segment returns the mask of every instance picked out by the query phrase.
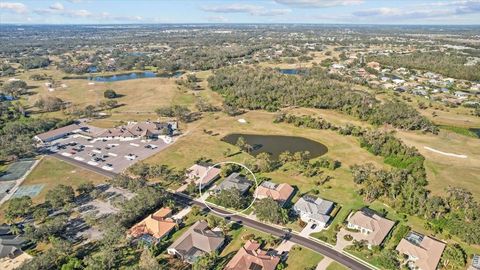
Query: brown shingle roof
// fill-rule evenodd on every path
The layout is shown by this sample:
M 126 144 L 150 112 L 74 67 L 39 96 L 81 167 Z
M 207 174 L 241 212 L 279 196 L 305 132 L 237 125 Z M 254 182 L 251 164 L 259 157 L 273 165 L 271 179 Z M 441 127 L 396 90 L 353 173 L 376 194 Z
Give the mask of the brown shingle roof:
M 372 211 L 368 213 L 364 211 L 357 211 L 350 217 L 348 221 L 353 224 L 372 231 L 365 239 L 372 245 L 380 245 L 393 227 L 395 223 L 392 221 L 382 217 Z
M 249 240 L 245 244 L 235 255 L 229 262 L 223 270 L 240 270 L 253 269 L 251 265 L 256 265 L 259 269 L 266 270 L 274 270 L 279 262 L 281 258 L 274 256 L 268 255 L 266 251 L 260 249 L 258 242 Z
M 445 245 L 444 243 L 432 238 L 424 235 L 419 243 L 415 243 L 404 238 L 400 242 L 396 249 L 399 253 L 404 254 L 418 258 L 414 263 L 419 269 L 424 270 L 435 270 L 441 258 Z M 417 234 L 421 236 L 423 235 Z
M 215 232 L 209 229 L 206 221 L 198 221 L 193 225 L 178 239 L 169 247 L 176 250 L 180 255 L 184 256 L 189 254 L 195 249 L 199 250 L 203 252 L 210 253 L 220 248 L 224 241 L 223 233 L 219 232 Z

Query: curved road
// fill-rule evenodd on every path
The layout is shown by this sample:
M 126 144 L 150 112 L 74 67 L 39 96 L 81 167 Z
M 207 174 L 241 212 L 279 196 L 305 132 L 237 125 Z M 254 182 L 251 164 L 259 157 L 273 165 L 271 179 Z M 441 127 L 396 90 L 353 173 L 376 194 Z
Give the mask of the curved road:
M 371 268 L 351 258 L 332 248 L 305 237 L 290 233 L 288 240 L 322 254 L 338 262 L 351 269 L 357 270 L 367 270 Z M 276 236 L 282 238 L 286 236 L 286 231 L 278 228 L 243 216 L 234 215 L 230 217 L 230 220 L 238 223 Z M 77 160 L 55 153 L 50 155 L 63 161 L 108 177 L 113 177 L 117 175 L 116 173 L 99 168 Z M 188 205 L 196 205 L 208 209 L 202 202 L 196 201 L 186 195 L 179 193 L 171 193 L 174 199 L 178 202 Z M 218 207 L 210 206 L 211 208 L 220 213 L 229 214 L 230 213 Z

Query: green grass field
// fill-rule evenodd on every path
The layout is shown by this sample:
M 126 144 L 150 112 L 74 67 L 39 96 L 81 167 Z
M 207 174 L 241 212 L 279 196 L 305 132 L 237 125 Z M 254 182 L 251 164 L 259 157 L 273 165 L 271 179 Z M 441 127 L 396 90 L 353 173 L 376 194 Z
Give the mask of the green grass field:
M 326 270 L 347 270 L 348 268 L 334 261 L 335 262 L 330 263 L 328 267 L 327 266 Z
M 44 157 L 21 185 L 43 184 L 44 187 L 38 196 L 32 199 L 35 202 L 43 202 L 47 191 L 60 184 L 69 185 L 75 187 L 82 183 L 90 181 L 95 184 L 104 183 L 106 179 L 105 177 L 87 170 L 79 168 L 60 160 L 50 157 Z
M 311 250 L 300 246 L 295 245 L 290 251 L 286 263 L 286 269 L 291 270 L 304 269 L 315 266 L 324 258 L 322 255 Z

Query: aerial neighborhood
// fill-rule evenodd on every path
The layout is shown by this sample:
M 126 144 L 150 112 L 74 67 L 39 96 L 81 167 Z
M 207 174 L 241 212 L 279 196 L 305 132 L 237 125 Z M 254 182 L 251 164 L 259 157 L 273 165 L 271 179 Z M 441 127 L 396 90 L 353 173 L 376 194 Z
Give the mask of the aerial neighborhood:
M 368 270 L 480 270 L 480 37 L 478 1 L 317 1 L 212 1 L 36 1 L 20 0 L 0 3 L 0 265 L 0 270 L 99 270 L 110 269 L 135 270 Z

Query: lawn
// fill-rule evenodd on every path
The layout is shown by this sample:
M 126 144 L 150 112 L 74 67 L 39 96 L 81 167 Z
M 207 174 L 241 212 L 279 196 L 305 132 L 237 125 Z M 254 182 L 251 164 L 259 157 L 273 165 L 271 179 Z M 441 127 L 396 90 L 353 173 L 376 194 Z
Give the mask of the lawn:
M 474 138 L 480 138 L 479 135 L 470 129 L 469 128 L 453 126 L 443 125 L 439 128 L 454 132 L 458 134 Z
M 429 183 L 428 188 L 434 194 L 445 194 L 445 189 L 449 186 L 463 187 L 471 192 L 477 200 L 480 200 L 480 139 L 464 136 L 450 131 L 442 130 L 438 135 L 423 134 L 414 132 L 398 132 L 398 135 L 407 145 L 416 147 L 425 158 L 425 166 L 427 170 L 427 175 Z M 459 158 L 447 156 L 425 149 L 424 145 L 443 152 L 466 155 L 468 158 Z
M 324 258 L 322 255 L 311 250 L 300 246 L 295 245 L 290 251 L 286 263 L 286 269 L 291 270 L 304 269 L 315 266 Z
M 325 269 L 328 270 L 347 270 L 348 268 L 342 265 L 337 262 L 334 261 L 329 264 L 329 266 Z
M 45 186 L 37 197 L 33 198 L 33 202 L 43 202 L 47 191 L 60 184 L 69 185 L 75 187 L 82 183 L 90 181 L 96 184 L 103 183 L 106 179 L 105 177 L 87 170 L 76 167 L 63 161 L 61 161 L 52 157 L 44 157 L 33 171 L 28 176 L 25 180 L 22 185 L 27 185 L 42 184 Z
M 240 226 L 240 227 L 229 232 L 228 238 L 230 239 L 230 240 L 227 245 L 221 253 L 220 255 L 223 256 L 228 256 L 231 252 L 235 253 L 245 244 L 246 240 L 242 239 L 247 235 L 251 234 L 255 235 L 255 239 L 259 240 L 259 238 L 263 239 L 264 240 L 268 239 L 269 235 L 263 232 L 250 228 L 244 226 Z

